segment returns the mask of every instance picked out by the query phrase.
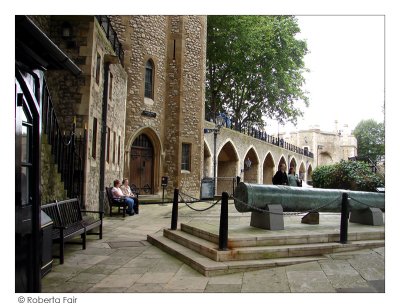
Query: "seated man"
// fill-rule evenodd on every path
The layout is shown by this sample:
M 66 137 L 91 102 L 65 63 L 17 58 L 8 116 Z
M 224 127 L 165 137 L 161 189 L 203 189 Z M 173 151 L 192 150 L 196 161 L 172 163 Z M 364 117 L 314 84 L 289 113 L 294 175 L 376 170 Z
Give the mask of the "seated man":
M 111 191 L 113 198 L 118 199 L 124 199 L 127 204 L 128 207 L 126 211 L 127 211 L 127 214 L 131 216 L 135 214 L 134 211 L 134 205 L 135 203 L 133 199 L 125 196 L 122 192 L 120 187 L 121 185 L 120 181 L 117 179 L 115 180 L 114 181 L 114 186 Z
M 123 180 L 122 185 L 120 188 L 122 192 L 125 196 L 130 198 L 134 200 L 135 204 L 134 206 L 134 210 L 135 214 L 138 214 L 138 200 L 137 195 L 133 193 L 129 185 L 128 179 L 126 178 L 124 179 Z

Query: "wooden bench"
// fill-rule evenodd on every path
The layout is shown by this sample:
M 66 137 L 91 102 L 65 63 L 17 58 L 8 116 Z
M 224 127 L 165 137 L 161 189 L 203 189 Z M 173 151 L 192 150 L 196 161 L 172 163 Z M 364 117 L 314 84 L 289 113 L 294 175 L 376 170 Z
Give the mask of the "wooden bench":
M 87 211 L 80 208 L 79 200 L 76 198 L 48 204 L 42 206 L 42 210 L 53 220 L 53 229 L 52 236 L 53 242 L 59 242 L 59 256 L 54 256 L 60 258 L 60 264 L 64 264 L 64 245 L 73 238 L 80 236 L 81 238 L 81 242 L 76 244 L 82 244 L 82 249 L 86 249 L 86 234 L 94 234 L 99 235 L 99 239 L 102 239 L 102 232 L 103 212 L 97 211 Z M 98 232 L 87 233 L 95 228 L 99 228 Z M 87 215 L 89 213 L 97 214 L 95 216 Z
M 127 204 L 123 198 L 114 198 L 111 191 L 112 189 L 112 187 L 106 187 L 106 192 L 109 205 L 110 217 L 112 216 L 112 211 L 113 207 L 117 207 L 118 209 L 118 214 L 120 214 L 122 209 L 123 217 L 125 217 L 126 213 Z

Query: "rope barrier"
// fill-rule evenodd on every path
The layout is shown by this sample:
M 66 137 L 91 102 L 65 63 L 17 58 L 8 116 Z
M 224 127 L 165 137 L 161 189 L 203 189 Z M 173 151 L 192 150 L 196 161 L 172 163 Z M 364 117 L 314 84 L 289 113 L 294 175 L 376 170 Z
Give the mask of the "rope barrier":
M 220 202 L 222 200 L 218 200 L 212 204 L 208 208 L 204 209 L 196 209 L 190 206 L 188 203 L 183 197 L 182 194 L 189 197 L 191 196 L 188 195 L 180 192 L 179 195 L 181 199 L 185 204 L 186 206 L 195 211 L 202 212 L 202 211 L 206 211 L 210 209 Z M 190 203 L 194 203 L 199 202 L 201 201 L 191 201 L 193 202 L 188 202 Z M 197 198 L 193 198 L 193 197 L 191 198 L 195 199 Z M 197 200 L 199 200 L 198 198 Z M 207 203 L 209 203 L 208 201 Z

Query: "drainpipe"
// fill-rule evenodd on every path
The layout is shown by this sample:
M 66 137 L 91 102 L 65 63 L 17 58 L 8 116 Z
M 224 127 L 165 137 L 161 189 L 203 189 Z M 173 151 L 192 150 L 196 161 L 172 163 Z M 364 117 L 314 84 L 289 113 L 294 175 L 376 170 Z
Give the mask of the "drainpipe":
M 109 86 L 108 88 L 109 70 L 110 62 L 105 62 L 104 67 L 104 75 L 103 92 L 102 111 L 101 132 L 100 155 L 100 168 L 99 191 L 99 211 L 104 211 L 105 184 L 105 172 L 106 162 L 105 158 L 106 150 L 107 121 L 108 97 L 108 92 Z

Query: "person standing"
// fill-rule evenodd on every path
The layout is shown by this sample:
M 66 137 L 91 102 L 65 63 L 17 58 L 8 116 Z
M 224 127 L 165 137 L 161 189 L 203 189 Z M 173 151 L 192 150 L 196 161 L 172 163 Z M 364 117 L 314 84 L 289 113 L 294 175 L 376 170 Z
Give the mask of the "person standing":
M 288 181 L 288 185 L 291 186 L 298 186 L 298 177 L 295 173 L 295 169 L 292 167 L 289 168 Z
M 283 162 L 279 167 L 279 169 L 276 173 L 273 178 L 273 184 L 276 185 L 288 185 L 288 178 L 286 172 L 286 166 Z

